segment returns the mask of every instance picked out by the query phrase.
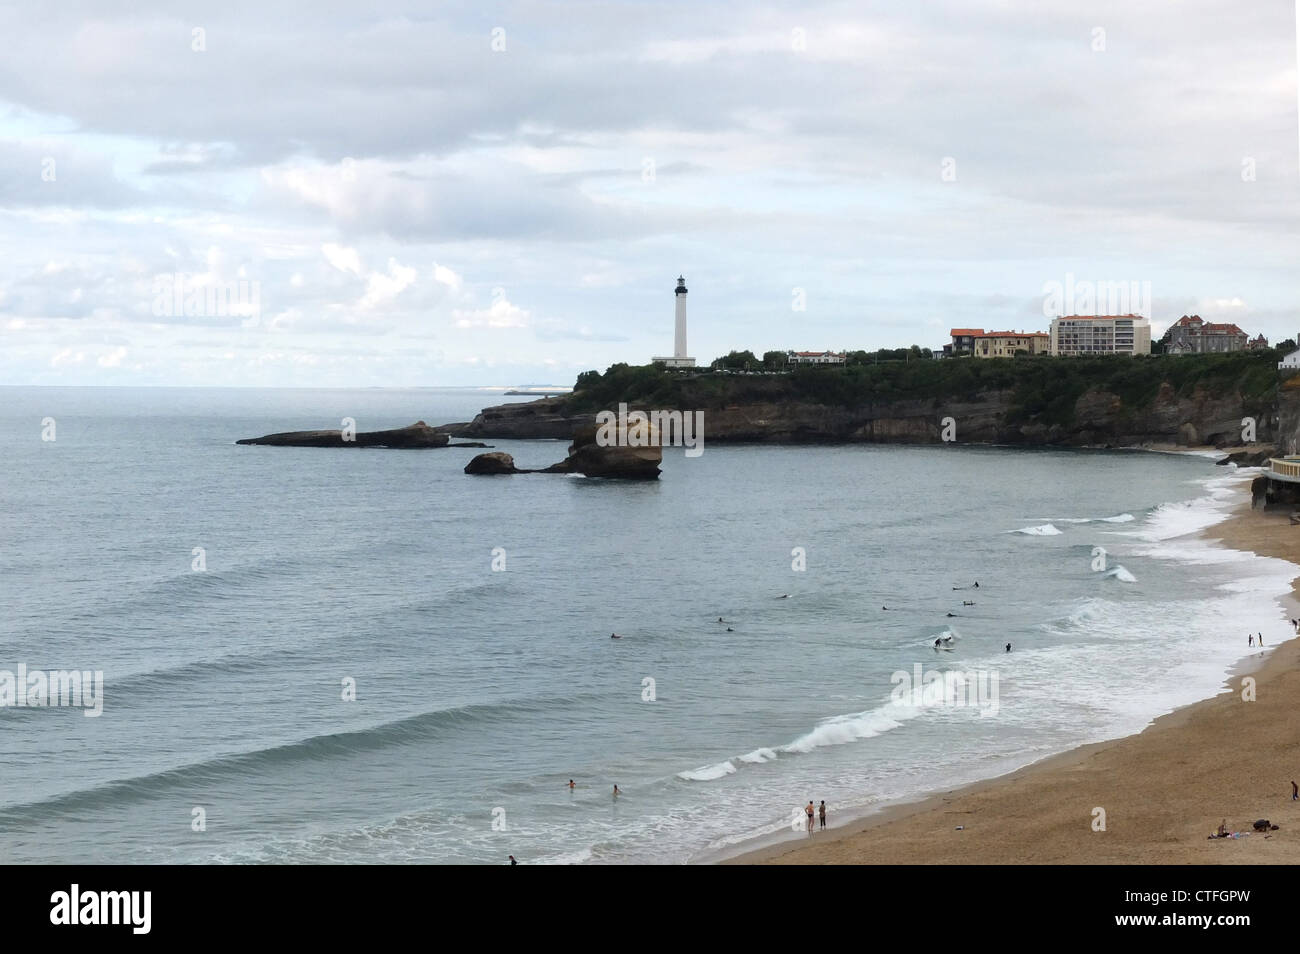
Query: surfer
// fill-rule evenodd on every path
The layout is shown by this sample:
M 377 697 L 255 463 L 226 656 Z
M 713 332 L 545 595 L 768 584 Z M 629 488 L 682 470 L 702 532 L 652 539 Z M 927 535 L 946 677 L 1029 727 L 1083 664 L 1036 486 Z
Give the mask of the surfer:
M 790 594 L 784 594 L 776 598 L 780 599 L 785 599 L 790 598 Z
M 613 797 L 617 798 L 621 793 L 620 789 L 618 788 L 617 784 L 614 784 L 613 789 Z
M 719 616 L 717 622 L 719 623 L 723 623 L 724 621 L 723 617 Z
M 973 606 L 975 605 L 974 601 L 963 601 L 962 605 L 965 606 Z
M 946 613 L 947 617 L 951 618 L 955 617 L 956 614 L 949 612 L 950 613 Z
M 726 632 L 734 632 L 734 630 L 732 627 L 728 626 L 726 630 Z
M 934 647 L 937 649 L 940 648 L 941 644 L 941 640 L 940 638 L 936 638 L 934 643 Z
M 1011 652 L 1012 648 L 1011 642 L 1010 644 L 1009 641 L 1006 645 L 1005 650 L 1007 653 Z
M 622 638 L 620 634 L 615 633 L 611 633 L 611 639 L 617 639 Z

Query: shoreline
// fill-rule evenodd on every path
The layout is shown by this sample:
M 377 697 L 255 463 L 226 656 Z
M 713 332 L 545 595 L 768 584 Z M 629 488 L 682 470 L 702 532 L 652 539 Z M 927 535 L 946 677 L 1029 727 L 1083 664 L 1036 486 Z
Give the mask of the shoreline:
M 722 864 L 1129 864 L 1300 863 L 1300 802 L 1290 801 L 1290 779 L 1300 780 L 1300 708 L 1288 702 L 1300 693 L 1300 638 L 1289 638 L 1234 663 L 1216 694 L 1161 715 L 1137 734 L 1076 746 L 1002 775 L 903 802 L 895 802 L 814 835 L 754 840 L 702 860 Z M 1289 619 L 1300 615 L 1300 527 L 1291 527 L 1285 513 L 1253 510 L 1244 477 L 1245 499 L 1230 509 L 1228 517 L 1196 534 L 1229 549 L 1282 559 L 1297 566 L 1289 594 L 1273 598 Z M 1269 818 L 1280 830 L 1222 842 L 1206 838 L 1225 816 L 1230 831 L 1249 831 L 1255 818 Z M 1243 678 L 1254 678 L 1256 701 L 1241 702 Z M 1093 831 L 1098 808 L 1105 810 L 1106 831 Z

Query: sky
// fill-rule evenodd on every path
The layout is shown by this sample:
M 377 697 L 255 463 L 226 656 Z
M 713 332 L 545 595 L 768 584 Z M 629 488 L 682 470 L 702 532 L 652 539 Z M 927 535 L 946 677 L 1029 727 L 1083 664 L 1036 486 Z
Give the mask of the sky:
M 1296 0 L 1056 3 L 991 0 L 880 2 L 563 2 L 477 3 L 62 0 L 56 4 L 0 3 L 0 384 L 342 387 L 570 384 L 579 371 L 671 353 L 676 276 L 688 279 L 690 352 L 703 362 L 733 350 L 818 350 L 943 345 L 951 327 L 1047 331 L 1050 287 L 1137 283 L 1156 331 L 1189 312 L 1279 340 L 1300 333 L 1300 148 Z

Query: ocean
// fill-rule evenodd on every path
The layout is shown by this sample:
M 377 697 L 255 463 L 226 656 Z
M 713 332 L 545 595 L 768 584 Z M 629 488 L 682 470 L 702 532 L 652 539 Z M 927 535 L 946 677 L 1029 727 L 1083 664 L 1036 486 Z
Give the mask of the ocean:
M 560 475 L 468 477 L 461 470 L 476 450 L 387 451 L 235 446 L 236 439 L 355 420 L 361 431 L 468 419 L 501 393 L 476 389 L 317 390 L 0 388 L 0 670 L 103 672 L 99 716 L 73 706 L 0 707 L 0 861 L 24 863 L 417 862 L 472 863 L 693 863 L 796 832 L 803 804 L 826 800 L 832 826 L 882 805 L 1007 772 L 1057 751 L 1138 731 L 1160 714 L 1215 693 L 1258 631 L 1270 646 L 1293 635 L 1279 602 L 1296 568 L 1209 544 L 1195 534 L 1225 517 L 1247 477 L 1201 455 L 960 446 L 710 446 L 697 459 L 668 448 L 659 482 L 623 483 Z M 563 459 L 564 441 L 488 441 L 526 467 Z

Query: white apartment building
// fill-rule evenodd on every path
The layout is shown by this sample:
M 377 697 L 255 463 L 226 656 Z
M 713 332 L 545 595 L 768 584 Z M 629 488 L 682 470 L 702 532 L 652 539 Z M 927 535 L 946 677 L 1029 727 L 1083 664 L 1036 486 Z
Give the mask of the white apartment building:
M 846 355 L 843 351 L 838 353 L 830 352 L 804 352 L 788 351 L 787 356 L 788 363 L 793 364 L 844 364 L 846 360 Z
M 1065 356 L 1090 356 L 1110 354 L 1150 355 L 1151 345 L 1150 322 L 1140 315 L 1129 314 L 1117 316 L 1065 316 L 1053 319 L 1050 325 L 1050 354 Z

